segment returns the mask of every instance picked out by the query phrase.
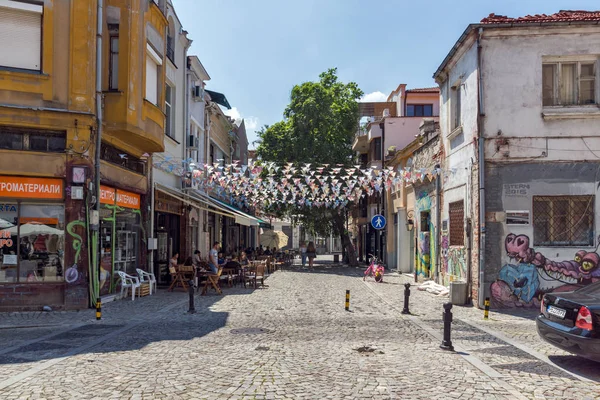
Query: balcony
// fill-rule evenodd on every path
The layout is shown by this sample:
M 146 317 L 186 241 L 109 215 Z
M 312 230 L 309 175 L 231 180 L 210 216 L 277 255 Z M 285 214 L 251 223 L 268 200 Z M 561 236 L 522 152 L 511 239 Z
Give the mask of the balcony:
M 353 143 L 352 147 L 353 151 L 363 154 L 367 153 L 369 149 L 369 144 L 367 135 L 363 135 L 359 136 L 356 136 Z

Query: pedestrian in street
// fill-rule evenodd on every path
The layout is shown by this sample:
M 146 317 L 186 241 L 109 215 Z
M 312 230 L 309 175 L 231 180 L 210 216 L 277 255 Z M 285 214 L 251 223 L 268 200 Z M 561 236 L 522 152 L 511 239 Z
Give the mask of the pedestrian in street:
M 217 274 L 218 270 L 218 264 L 219 246 L 219 242 L 217 241 L 215 242 L 214 242 L 213 246 L 209 254 L 209 266 L 211 270 L 214 274 Z
M 311 270 L 314 266 L 313 264 L 316 257 L 316 249 L 315 245 L 313 241 L 310 241 L 307 247 L 307 254 L 306 252 L 309 262 L 309 268 L 311 268 Z
M 300 244 L 300 248 L 299 248 L 301 259 L 301 263 L 303 270 L 306 266 L 307 254 L 307 247 L 305 242 L 303 240 Z

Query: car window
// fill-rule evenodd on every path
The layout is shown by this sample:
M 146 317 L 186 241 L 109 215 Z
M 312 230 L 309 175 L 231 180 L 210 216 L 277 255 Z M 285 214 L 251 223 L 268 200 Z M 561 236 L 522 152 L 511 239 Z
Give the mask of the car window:
M 592 294 L 600 295 L 600 281 L 599 281 L 592 284 L 586 286 L 576 291 L 577 293 Z

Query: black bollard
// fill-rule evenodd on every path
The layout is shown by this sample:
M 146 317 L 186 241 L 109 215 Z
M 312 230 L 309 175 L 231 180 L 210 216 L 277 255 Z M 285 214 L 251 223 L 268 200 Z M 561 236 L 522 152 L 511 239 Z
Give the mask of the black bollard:
M 452 313 L 451 311 L 452 307 L 452 303 L 445 303 L 443 306 L 444 310 L 443 317 L 444 326 L 443 339 L 442 343 L 440 346 L 441 349 L 451 351 L 455 351 L 451 341 L 451 331 Z
M 101 299 L 99 298 L 97 298 L 96 305 L 96 320 L 101 320 Z
M 194 282 L 193 280 L 189 280 L 188 282 L 189 286 L 188 290 L 189 296 L 189 308 L 188 313 L 193 314 L 196 312 L 194 305 L 194 290 L 195 290 L 194 286 Z
M 404 314 L 410 314 L 409 307 L 410 287 L 411 286 L 410 283 L 405 283 L 404 286 L 405 286 L 404 297 L 404 307 L 401 313 Z

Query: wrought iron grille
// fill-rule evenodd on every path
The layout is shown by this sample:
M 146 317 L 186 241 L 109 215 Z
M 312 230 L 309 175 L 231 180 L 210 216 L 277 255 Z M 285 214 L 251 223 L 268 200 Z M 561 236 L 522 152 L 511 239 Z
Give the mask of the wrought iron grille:
M 582 195 L 580 196 L 533 196 L 534 246 L 594 246 L 594 195 Z
M 449 204 L 449 241 L 451 246 L 464 246 L 464 201 L 463 200 L 455 202 Z
M 140 174 L 145 175 L 145 162 L 131 155 L 112 146 L 102 142 L 101 151 L 101 159 L 120 166 L 127 169 Z

